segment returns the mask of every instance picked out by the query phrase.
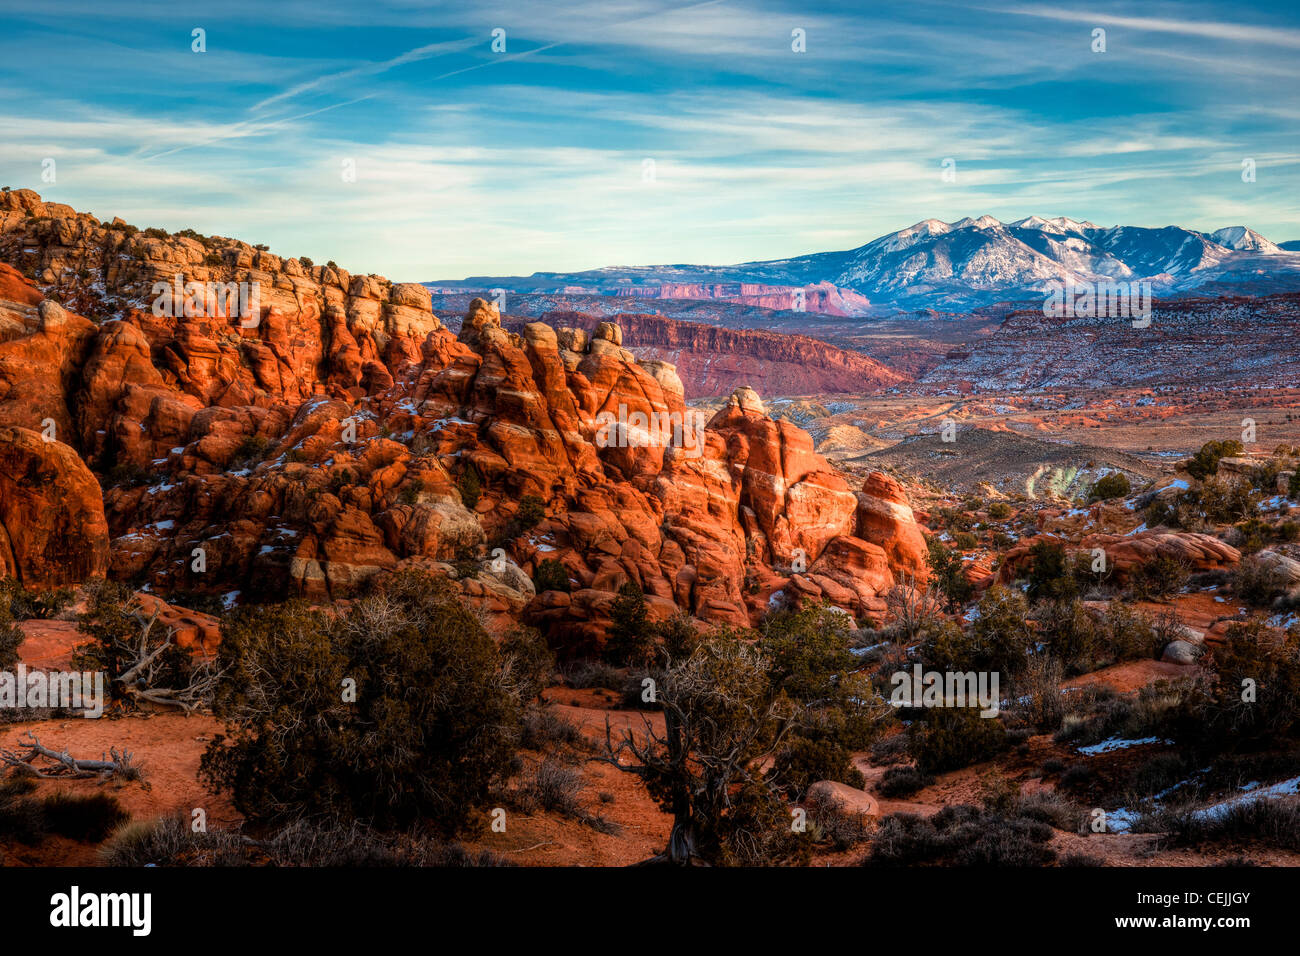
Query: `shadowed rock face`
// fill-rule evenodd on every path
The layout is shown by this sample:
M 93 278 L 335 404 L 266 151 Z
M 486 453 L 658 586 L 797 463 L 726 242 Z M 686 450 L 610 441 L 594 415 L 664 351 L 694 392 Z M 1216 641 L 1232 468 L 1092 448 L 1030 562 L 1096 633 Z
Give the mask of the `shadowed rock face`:
M 791 422 L 770 420 L 756 391 L 740 388 L 705 427 L 685 404 L 681 380 L 671 362 L 635 360 L 624 328 L 606 321 L 588 332 L 531 322 L 518 334 L 503 329 L 496 307 L 475 299 L 457 336 L 431 315 L 425 290 L 274 257 L 233 241 L 129 236 L 69 210 L 11 193 L 0 204 L 0 248 L 38 282 L 0 271 L 0 417 L 15 475 L 52 475 L 46 491 L 0 482 L 0 514 L 7 538 L 0 548 L 0 565 L 31 581 L 71 581 L 103 573 L 169 590 L 239 591 L 244 598 L 340 598 L 373 574 L 413 565 L 448 572 L 457 558 L 462 591 L 496 620 L 548 624 L 554 640 L 574 650 L 601 643 L 618 587 L 635 581 L 659 617 L 681 608 L 707 621 L 748 623 L 765 610 L 774 591 L 833 601 L 856 613 L 879 609 L 898 572 L 924 574 L 925 545 L 899 486 L 879 474 L 856 494 Z M 146 298 L 154 280 L 177 273 L 187 281 L 257 281 L 262 287 L 257 315 L 156 314 Z M 547 558 L 564 566 L 570 590 L 536 593 L 530 578 Z M 546 516 L 529 528 L 519 519 L 524 496 L 539 498 Z M 464 563 L 487 543 L 505 555 L 466 574 Z M 103 283 L 94 295 L 67 277 L 76 262 Z M 31 526 L 43 529 L 46 551 L 14 545 Z M 34 432 L 47 417 L 56 423 L 58 443 L 46 443 Z M 192 571 L 196 548 L 203 551 L 203 572 Z M 67 311 L 41 296 L 65 296 Z M 103 476 L 103 500 L 88 465 Z
M 103 576 L 108 564 L 108 532 L 99 485 L 90 471 L 71 448 L 29 430 L 0 426 L 0 577 L 14 577 L 29 588 L 57 587 Z

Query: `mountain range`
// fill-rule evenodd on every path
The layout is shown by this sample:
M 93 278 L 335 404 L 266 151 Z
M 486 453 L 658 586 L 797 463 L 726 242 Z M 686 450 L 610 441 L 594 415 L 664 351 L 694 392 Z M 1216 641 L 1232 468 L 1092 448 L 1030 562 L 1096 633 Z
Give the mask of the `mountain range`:
M 1275 243 L 1244 226 L 1230 226 L 1208 234 L 1181 227 L 1100 226 L 1088 221 L 1033 216 L 1007 223 L 987 215 L 950 222 L 930 218 L 850 250 L 720 266 L 681 264 L 606 268 L 577 272 L 539 272 L 527 277 L 474 277 L 425 283 L 432 289 L 450 291 L 501 289 L 518 294 L 563 293 L 687 299 L 721 299 L 848 315 L 922 309 L 961 311 L 996 302 L 1039 297 L 1048 282 L 1151 281 L 1155 295 L 1168 295 L 1210 286 L 1217 292 L 1229 286 L 1252 292 L 1295 288 L 1300 281 L 1300 242 Z

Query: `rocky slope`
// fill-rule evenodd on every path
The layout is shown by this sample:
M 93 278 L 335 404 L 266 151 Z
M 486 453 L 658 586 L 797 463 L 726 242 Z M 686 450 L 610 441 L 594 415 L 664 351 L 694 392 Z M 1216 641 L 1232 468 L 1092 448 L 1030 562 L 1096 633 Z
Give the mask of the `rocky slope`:
M 0 486 L 0 566 L 26 583 L 61 584 L 103 573 L 166 593 L 222 593 L 230 602 L 299 594 L 319 600 L 343 597 L 372 575 L 413 564 L 457 576 L 462 592 L 503 625 L 518 619 L 546 625 L 554 640 L 573 650 L 602 641 L 607 610 L 624 581 L 637 581 L 660 616 L 680 608 L 706 620 L 742 623 L 764 612 L 776 593 L 830 599 L 856 614 L 877 609 L 899 573 L 924 575 L 925 544 L 900 486 L 879 474 L 855 490 L 814 450 L 809 435 L 789 422 L 771 420 L 755 392 L 740 388 L 704 427 L 657 435 L 637 419 L 691 423 L 680 377 L 668 362 L 636 360 L 614 323 L 586 331 L 532 323 L 511 334 L 492 306 L 475 300 L 456 336 L 431 313 L 426 289 L 280 257 L 232 239 L 136 233 L 20 191 L 0 196 L 0 369 L 0 438 L 9 467 Z M 256 307 L 238 315 L 200 301 L 174 315 L 158 308 L 157 286 L 178 281 L 257 284 Z M 546 558 L 563 565 L 570 588 L 536 593 L 531 578 Z M 535 495 L 542 516 L 520 506 Z

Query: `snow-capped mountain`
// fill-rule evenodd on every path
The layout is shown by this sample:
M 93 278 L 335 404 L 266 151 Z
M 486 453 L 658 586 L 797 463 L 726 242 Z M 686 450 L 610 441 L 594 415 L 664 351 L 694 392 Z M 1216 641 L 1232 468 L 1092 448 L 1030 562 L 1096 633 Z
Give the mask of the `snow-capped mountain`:
M 1007 223 L 986 215 L 949 222 L 929 218 L 852 250 L 725 266 L 677 265 L 608 268 L 576 273 L 537 273 L 529 277 L 498 278 L 480 277 L 458 282 L 433 282 L 433 286 L 468 288 L 500 287 L 519 292 L 577 291 L 621 294 L 666 286 L 710 285 L 713 296 L 724 297 L 727 283 L 801 288 L 823 283 L 867 298 L 873 308 L 962 310 L 998 301 L 1040 296 L 1049 282 L 1150 281 L 1156 296 L 1187 291 L 1212 283 L 1220 294 L 1226 284 L 1250 283 L 1253 292 L 1273 281 L 1284 281 L 1293 288 L 1300 279 L 1300 254 L 1277 245 L 1244 226 L 1231 226 L 1207 234 L 1180 227 L 1102 226 L 1065 217 L 1032 216 Z

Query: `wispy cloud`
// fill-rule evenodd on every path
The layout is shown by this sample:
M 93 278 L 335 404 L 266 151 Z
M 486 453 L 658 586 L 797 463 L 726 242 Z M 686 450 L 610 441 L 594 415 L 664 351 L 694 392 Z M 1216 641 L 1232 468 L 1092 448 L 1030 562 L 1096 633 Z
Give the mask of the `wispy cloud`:
M 927 0 L 870 11 L 850 0 L 830 0 L 806 11 L 769 0 L 625 0 L 527 4 L 506 0 L 438 7 L 401 0 L 373 0 L 363 9 L 318 0 L 232 0 L 222 5 L 146 0 L 120 12 L 86 2 L 16 12 L 0 41 L 0 180 L 108 217 L 235 236 L 406 280 L 670 261 L 733 262 L 849 247 L 927 217 L 1066 215 L 1104 223 L 1180 224 L 1207 229 L 1241 222 L 1275 239 L 1300 238 L 1300 143 L 1290 85 L 1300 14 L 1245 21 L 1224 2 L 1179 8 L 1119 2 L 1096 10 L 1012 6 L 983 11 Z M 1114 28 L 1109 53 L 1091 53 L 1090 26 Z M 190 26 L 208 29 L 208 54 L 190 52 Z M 1257 182 L 1240 181 L 1243 157 L 1256 159 Z M 57 181 L 39 180 L 45 157 L 58 160 Z M 507 52 L 493 53 L 491 30 L 506 30 Z M 940 178 L 945 157 L 958 164 L 955 183 Z M 794 29 L 806 30 L 806 53 L 791 49 Z

